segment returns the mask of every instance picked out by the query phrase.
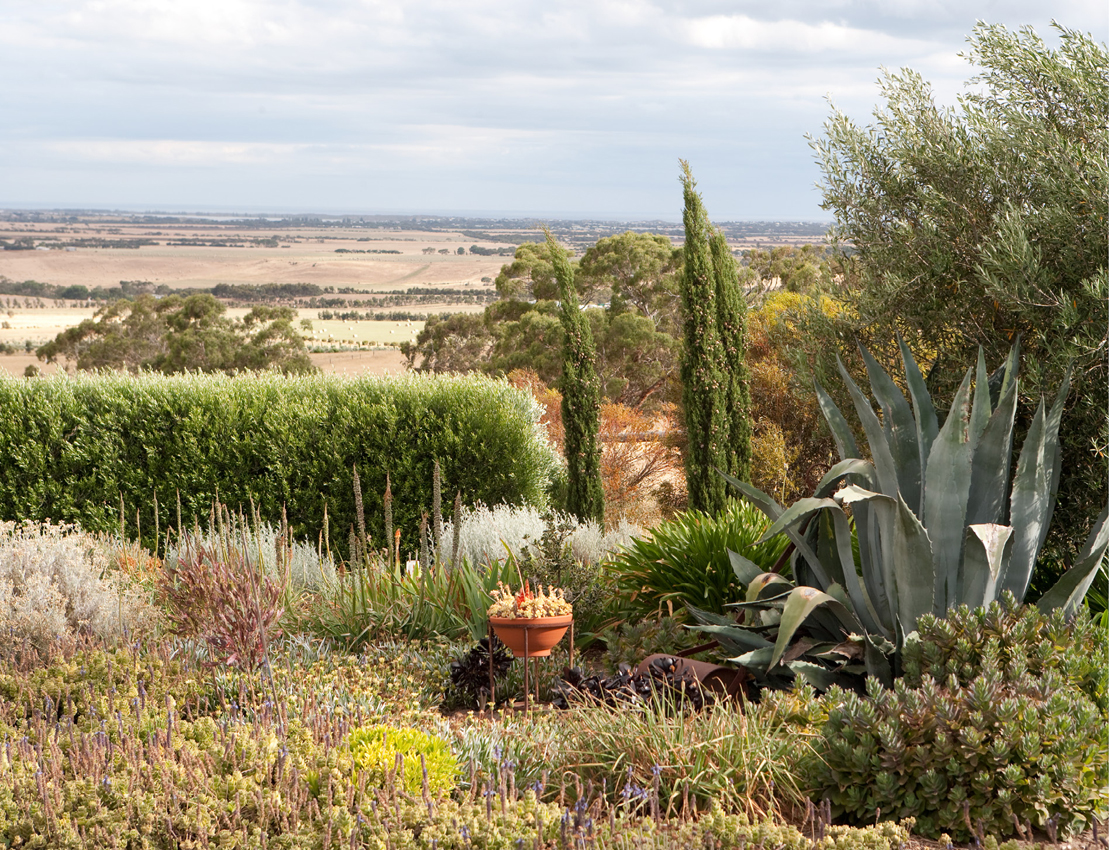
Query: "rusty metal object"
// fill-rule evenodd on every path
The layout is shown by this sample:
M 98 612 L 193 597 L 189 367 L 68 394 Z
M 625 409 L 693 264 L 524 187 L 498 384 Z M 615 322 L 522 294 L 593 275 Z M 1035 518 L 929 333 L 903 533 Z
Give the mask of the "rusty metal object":
M 654 654 L 644 659 L 635 669 L 635 673 L 639 675 L 664 673 L 677 679 L 692 681 L 721 696 L 748 698 L 748 684 L 753 679 L 744 667 L 729 667 L 667 654 Z

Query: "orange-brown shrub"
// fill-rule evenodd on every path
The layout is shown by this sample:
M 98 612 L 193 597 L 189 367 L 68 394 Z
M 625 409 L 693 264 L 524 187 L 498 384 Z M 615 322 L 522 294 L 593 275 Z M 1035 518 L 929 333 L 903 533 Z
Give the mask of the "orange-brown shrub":
M 599 440 L 602 448 L 601 467 L 607 525 L 614 525 L 621 517 L 643 528 L 651 527 L 664 519 L 665 506 L 660 506 L 655 490 L 668 481 L 671 489 L 681 492 L 686 488 L 680 451 L 673 437 L 678 427 L 676 405 L 666 403 L 651 413 L 619 403 L 606 402 L 601 405 Z M 507 378 L 514 387 L 527 389 L 546 409 L 541 421 L 547 428 L 550 439 L 561 452 L 563 435 L 561 415 L 561 393 L 543 383 L 535 372 L 528 370 L 514 370 Z

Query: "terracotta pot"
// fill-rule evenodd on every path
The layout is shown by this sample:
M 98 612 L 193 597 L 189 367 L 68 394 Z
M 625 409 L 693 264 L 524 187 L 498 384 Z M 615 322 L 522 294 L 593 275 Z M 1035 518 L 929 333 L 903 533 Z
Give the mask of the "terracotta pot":
M 541 618 L 517 618 L 489 617 L 490 623 L 496 635 L 512 652 L 515 657 L 534 657 L 549 656 L 552 648 L 561 640 L 573 621 L 572 614 Z M 525 654 L 525 630 L 527 635 L 527 650 Z

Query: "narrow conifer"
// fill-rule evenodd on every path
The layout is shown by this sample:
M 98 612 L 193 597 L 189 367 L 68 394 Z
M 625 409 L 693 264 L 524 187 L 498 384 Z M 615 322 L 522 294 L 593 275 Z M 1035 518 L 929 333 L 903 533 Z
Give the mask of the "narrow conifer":
M 719 339 L 716 303 L 716 286 L 710 244 L 710 225 L 688 163 L 681 160 L 684 207 L 683 218 L 685 239 L 680 291 L 683 320 L 683 342 L 680 370 L 684 418 L 687 432 L 686 473 L 690 507 L 712 514 L 719 512 L 726 502 L 725 483 L 715 470 L 726 466 L 723 445 L 728 436 L 723 348 Z
M 718 334 L 723 352 L 722 366 L 726 428 L 726 438 L 722 446 L 724 463 L 721 470 L 743 481 L 749 481 L 751 458 L 751 405 L 749 387 L 749 372 L 746 361 L 746 302 L 739 279 L 737 264 L 728 246 L 723 232 L 716 228 L 712 238 L 711 247 L 714 275 Z
M 582 314 L 574 284 L 573 272 L 565 255 L 548 230 L 546 234 L 559 289 L 560 317 L 565 337 L 563 348 L 562 411 L 564 430 L 564 450 L 568 467 L 568 483 L 567 510 L 580 520 L 591 519 L 603 524 L 604 512 L 604 498 L 600 467 L 599 430 L 600 384 L 595 365 L 595 347 L 588 319 Z

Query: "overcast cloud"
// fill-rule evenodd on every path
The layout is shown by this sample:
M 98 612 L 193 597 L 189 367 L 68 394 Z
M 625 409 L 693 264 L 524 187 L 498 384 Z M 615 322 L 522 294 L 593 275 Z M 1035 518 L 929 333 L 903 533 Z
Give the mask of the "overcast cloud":
M 383 2 L 362 0 L 2 0 L 0 21 L 0 206 L 297 212 L 417 212 L 671 219 L 679 216 L 678 157 L 689 159 L 713 219 L 822 219 L 816 166 L 804 134 L 819 134 L 831 103 L 864 122 L 878 100 L 878 67 L 913 67 L 932 83 L 939 99 L 951 103 L 973 71 L 958 55 L 977 19 L 1014 28 L 1028 24 L 1054 44 L 1049 18 L 1107 40 L 1109 16 L 1103 0 L 1012 0 L 783 0 L 775 4 L 746 2 L 594 0 L 542 3 L 523 0 Z

